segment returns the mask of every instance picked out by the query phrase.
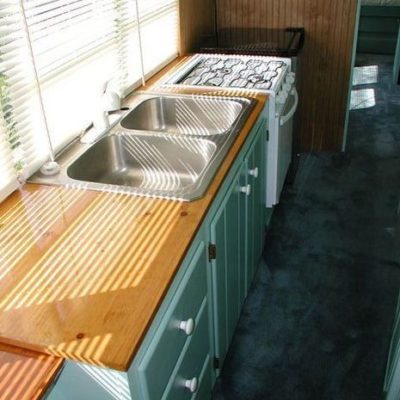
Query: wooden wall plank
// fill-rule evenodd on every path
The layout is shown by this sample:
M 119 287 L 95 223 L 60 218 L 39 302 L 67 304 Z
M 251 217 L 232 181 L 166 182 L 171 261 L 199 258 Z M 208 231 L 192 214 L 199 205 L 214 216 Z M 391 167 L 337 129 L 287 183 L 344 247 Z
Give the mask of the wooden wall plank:
M 180 37 L 180 54 L 183 55 L 195 51 L 199 44 L 202 35 L 212 34 L 214 31 L 214 0 L 179 0 Z
M 299 111 L 300 131 L 297 140 L 301 150 L 332 150 L 336 151 L 341 149 L 346 110 L 348 87 L 350 76 L 351 56 L 356 14 L 356 0 L 337 0 L 333 1 L 311 0 L 218 0 L 219 13 L 218 24 L 220 28 L 250 27 L 259 28 L 284 28 L 290 26 L 303 26 L 306 30 L 306 40 L 301 59 L 303 73 L 298 83 L 301 99 Z

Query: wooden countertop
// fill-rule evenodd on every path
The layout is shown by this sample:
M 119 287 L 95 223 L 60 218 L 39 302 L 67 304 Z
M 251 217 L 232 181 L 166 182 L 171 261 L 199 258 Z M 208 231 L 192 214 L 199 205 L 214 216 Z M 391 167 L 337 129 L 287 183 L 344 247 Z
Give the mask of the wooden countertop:
M 62 359 L 7 345 L 0 343 L 0 400 L 33 400 L 40 399 L 47 389 L 53 378 L 60 368 L 63 362 Z
M 0 337 L 2 342 L 44 352 L 60 357 L 124 371 L 128 368 L 216 194 L 268 98 L 262 95 L 254 96 L 258 102 L 220 167 L 204 198 L 191 202 L 182 202 L 133 196 L 106 192 L 102 193 L 75 188 L 26 184 L 0 204 Z M 235 91 L 218 91 L 219 94 L 236 95 L 244 93 Z

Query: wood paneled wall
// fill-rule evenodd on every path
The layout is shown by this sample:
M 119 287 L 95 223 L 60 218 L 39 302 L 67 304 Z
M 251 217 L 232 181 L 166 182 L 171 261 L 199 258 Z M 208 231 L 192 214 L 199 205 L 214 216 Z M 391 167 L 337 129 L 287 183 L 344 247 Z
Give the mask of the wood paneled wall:
M 243 27 L 255 27 L 282 28 L 290 26 L 297 26 L 306 28 L 306 40 L 301 60 L 301 80 L 299 84 L 301 100 L 299 112 L 299 134 L 297 140 L 301 150 L 340 150 L 342 143 L 346 112 L 349 78 L 350 80 L 352 48 L 357 6 L 357 0 L 218 0 L 218 28 Z
M 214 21 L 215 11 L 214 0 L 179 0 L 180 24 L 180 51 L 182 55 L 195 51 L 199 44 L 202 35 L 208 35 L 213 33 L 215 25 Z

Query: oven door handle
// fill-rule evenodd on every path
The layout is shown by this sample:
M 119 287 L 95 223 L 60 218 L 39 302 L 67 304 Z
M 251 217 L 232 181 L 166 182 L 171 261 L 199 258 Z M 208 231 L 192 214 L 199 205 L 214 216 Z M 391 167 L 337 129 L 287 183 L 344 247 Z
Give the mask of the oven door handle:
M 292 118 L 296 111 L 298 106 L 299 99 L 298 94 L 296 88 L 293 88 L 291 93 L 294 97 L 294 102 L 293 106 L 288 113 L 280 118 L 280 126 L 282 126 L 284 125 Z

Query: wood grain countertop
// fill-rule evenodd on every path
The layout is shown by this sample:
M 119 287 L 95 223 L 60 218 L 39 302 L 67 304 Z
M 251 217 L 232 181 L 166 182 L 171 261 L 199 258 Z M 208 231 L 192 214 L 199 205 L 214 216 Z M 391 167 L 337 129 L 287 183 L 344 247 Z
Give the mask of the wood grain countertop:
M 33 400 L 40 399 L 51 383 L 53 378 L 57 373 L 61 367 L 63 360 L 52 356 L 42 354 L 12 346 L 5 345 L 0 343 L 0 400 Z
M 265 104 L 267 97 L 263 95 L 253 95 L 258 101 L 242 130 L 236 139 L 203 198 L 190 202 L 140 197 L 107 192 L 97 192 L 74 188 L 26 184 L 0 204 L 0 338 L 2 342 L 44 352 L 55 356 L 126 371 L 150 325 L 216 194 Z M 250 95 L 239 91 L 219 91 L 214 93 L 229 95 Z M 150 84 L 148 90 L 155 88 L 154 84 Z

